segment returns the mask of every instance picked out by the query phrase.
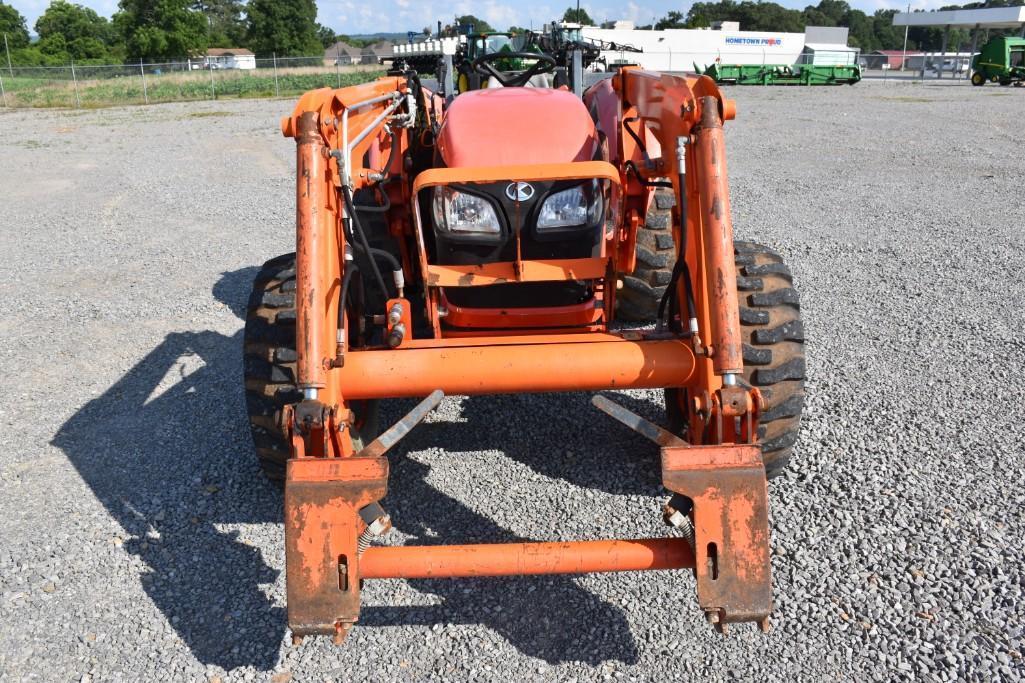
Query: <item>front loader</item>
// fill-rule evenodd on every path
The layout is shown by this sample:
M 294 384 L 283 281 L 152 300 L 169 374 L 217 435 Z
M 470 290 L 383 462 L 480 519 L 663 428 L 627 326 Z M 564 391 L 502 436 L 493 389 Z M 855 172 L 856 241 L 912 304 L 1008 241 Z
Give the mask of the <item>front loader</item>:
M 692 568 L 699 606 L 717 628 L 751 620 L 767 630 L 772 601 L 766 479 L 785 465 L 796 437 L 803 399 L 803 331 L 790 273 L 775 251 L 733 239 L 723 125 L 735 116 L 734 106 L 708 77 L 684 78 L 627 67 L 576 96 L 571 88 L 538 87 L 537 78 L 553 65 L 539 56 L 526 77 L 496 71 L 504 54 L 479 64 L 481 88 L 458 93 L 431 92 L 413 72 L 396 71 L 364 85 L 307 92 L 281 127 L 297 144 L 296 251 L 269 261 L 256 278 L 245 329 L 246 389 L 254 442 L 268 476 L 284 480 L 288 623 L 296 643 L 308 635 L 332 635 L 340 643 L 359 617 L 361 587 L 366 579 L 498 576 Z M 595 407 L 655 442 L 659 449 L 668 535 L 660 538 L 465 545 L 381 546 L 374 541 L 387 532 L 388 451 L 447 395 L 593 391 Z M 613 390 L 664 389 L 667 424 L 656 426 L 616 403 Z M 646 328 L 617 326 L 620 295 L 628 291 L 649 297 L 651 317 Z M 378 424 L 378 401 L 397 398 L 421 399 L 404 419 L 382 431 Z M 642 272 L 645 287 L 626 287 Z

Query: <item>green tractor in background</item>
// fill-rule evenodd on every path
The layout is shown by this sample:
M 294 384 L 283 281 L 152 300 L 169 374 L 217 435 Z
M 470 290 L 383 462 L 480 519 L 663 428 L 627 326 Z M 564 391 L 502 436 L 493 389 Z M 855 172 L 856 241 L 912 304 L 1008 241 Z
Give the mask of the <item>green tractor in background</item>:
M 1004 86 L 1014 84 L 1019 86 L 1025 83 L 1025 38 L 1015 37 L 997 37 L 990 40 L 972 60 L 972 72 L 971 83 L 976 86 L 982 86 L 988 81 L 999 83 Z

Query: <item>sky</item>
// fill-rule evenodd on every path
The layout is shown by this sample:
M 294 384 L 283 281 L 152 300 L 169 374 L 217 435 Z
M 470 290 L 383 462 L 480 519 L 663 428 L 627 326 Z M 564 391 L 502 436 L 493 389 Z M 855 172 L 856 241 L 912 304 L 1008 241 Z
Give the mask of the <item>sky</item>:
M 341 34 L 418 31 L 427 26 L 436 26 L 438 19 L 448 24 L 455 15 L 474 14 L 501 30 L 512 25 L 539 28 L 541 24 L 561 17 L 569 3 L 575 6 L 575 0 L 534 0 L 503 2 L 492 0 L 393 0 L 377 3 L 364 0 L 317 0 L 319 22 Z M 674 9 L 686 14 L 691 2 L 683 4 L 666 0 L 628 0 L 621 2 L 606 0 L 581 0 L 581 5 L 595 21 L 622 19 L 632 20 L 639 24 L 647 24 Z M 25 16 L 31 32 L 37 18 L 49 4 L 49 0 L 5 0 Z M 851 5 L 870 14 L 881 8 L 907 9 L 907 0 L 847 0 Z M 117 10 L 117 0 L 70 0 L 95 9 L 99 14 L 109 17 Z M 913 0 L 911 4 L 914 9 L 935 9 L 945 4 L 950 4 L 950 0 Z M 801 9 L 810 4 L 817 4 L 817 0 L 775 0 L 785 7 Z

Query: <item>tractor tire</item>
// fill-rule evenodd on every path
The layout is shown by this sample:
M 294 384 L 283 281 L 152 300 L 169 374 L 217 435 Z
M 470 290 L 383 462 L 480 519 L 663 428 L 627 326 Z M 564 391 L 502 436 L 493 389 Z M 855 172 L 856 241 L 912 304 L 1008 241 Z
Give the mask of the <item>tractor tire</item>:
M 657 189 L 642 228 L 638 231 L 636 249 L 636 266 L 633 272 L 622 276 L 623 286 L 616 294 L 617 317 L 622 320 L 634 322 L 651 322 L 655 321 L 660 300 L 671 278 L 676 258 L 675 244 L 672 233 L 672 208 L 676 205 L 673 190 L 666 188 Z
M 767 477 L 771 479 L 779 475 L 787 466 L 797 439 L 804 400 L 805 359 L 803 326 L 800 317 L 798 295 L 792 284 L 792 275 L 779 254 L 764 246 L 749 242 L 735 242 L 734 246 L 744 365 L 743 381 L 746 385 L 759 388 L 765 400 L 765 410 L 762 414 L 758 433 Z M 687 435 L 687 415 L 680 406 L 688 399 L 676 389 L 665 389 L 665 397 L 667 417 L 670 429 L 676 434 Z
M 973 86 L 982 86 L 986 84 L 986 79 L 982 73 L 978 72 L 974 72 L 971 77 L 971 82 Z
M 805 369 L 804 332 L 800 315 L 799 298 L 790 271 L 779 254 L 765 246 L 751 242 L 738 241 L 734 244 L 744 363 L 744 381 L 761 391 L 766 404 L 760 420 L 759 435 L 767 477 L 776 477 L 786 468 L 797 440 L 805 395 L 804 389 Z
M 243 342 L 243 365 L 246 403 L 252 439 L 263 472 L 271 480 L 284 481 L 286 463 L 291 451 L 281 409 L 302 399 L 296 386 L 295 317 L 295 254 L 285 254 L 266 262 L 255 277 L 247 308 Z
M 252 439 L 261 467 L 268 479 L 283 482 L 287 460 L 291 454 L 288 432 L 282 418 L 283 408 L 301 400 L 302 396 L 296 385 L 295 253 L 289 253 L 267 261 L 255 277 L 247 309 L 243 340 L 243 366 L 246 403 Z M 377 401 L 368 401 L 352 407 L 363 422 L 359 434 L 364 438 L 377 436 Z M 356 447 L 362 447 L 361 439 L 356 438 Z

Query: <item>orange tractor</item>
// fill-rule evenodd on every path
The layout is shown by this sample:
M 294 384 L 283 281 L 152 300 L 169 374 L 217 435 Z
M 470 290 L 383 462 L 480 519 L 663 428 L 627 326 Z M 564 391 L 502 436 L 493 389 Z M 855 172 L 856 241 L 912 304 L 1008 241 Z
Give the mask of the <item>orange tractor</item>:
M 502 52 L 501 60 L 535 60 L 532 68 L 502 72 L 496 59 L 473 64 L 486 87 L 459 93 L 432 92 L 411 72 L 400 71 L 361 86 L 307 92 L 280 127 L 297 142 L 296 252 L 270 260 L 256 278 L 245 330 L 246 389 L 254 442 L 267 474 L 284 480 L 288 623 L 296 643 L 307 635 L 333 635 L 339 643 L 359 617 L 361 586 L 368 579 L 469 577 L 693 568 L 699 606 L 720 631 L 735 622 L 754 621 L 767 630 L 772 604 L 766 480 L 785 465 L 796 436 L 803 400 L 803 332 L 790 273 L 777 253 L 733 238 L 723 128 L 736 112 L 711 79 L 662 75 L 628 67 L 588 88 L 544 87 L 554 63 L 542 54 Z M 664 388 L 667 426 L 655 426 L 599 393 L 594 405 L 659 445 L 668 536 L 649 539 L 412 546 L 374 544 L 392 526 L 384 505 L 390 471 L 386 452 L 447 395 L 647 389 Z M 405 418 L 382 432 L 377 425 L 378 401 L 395 398 L 423 399 Z M 647 327 L 616 325 L 617 316 L 649 319 Z

